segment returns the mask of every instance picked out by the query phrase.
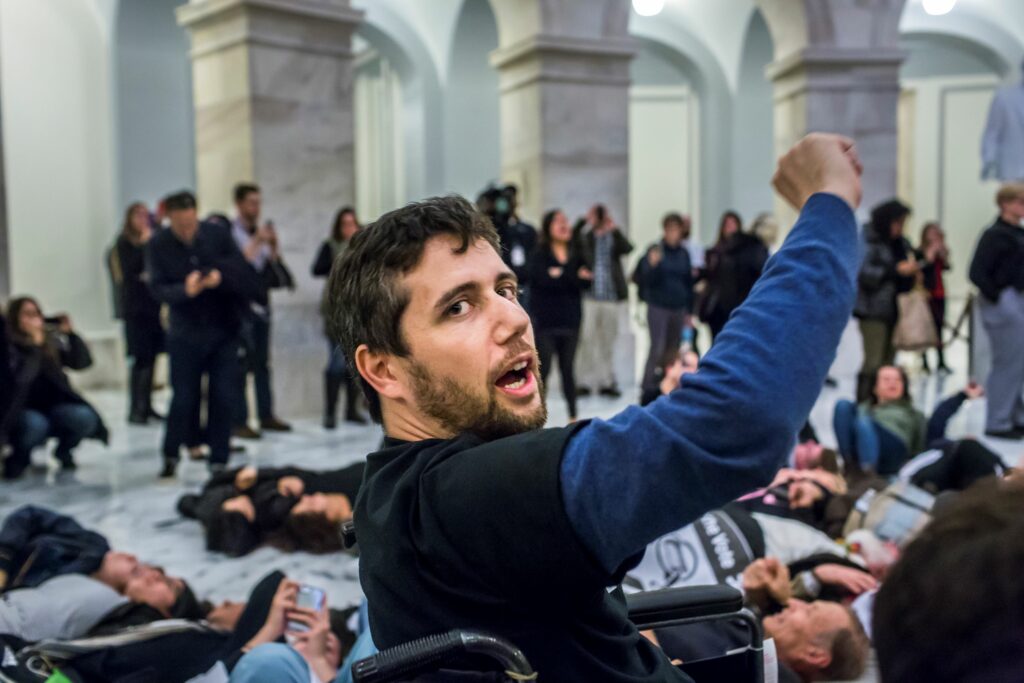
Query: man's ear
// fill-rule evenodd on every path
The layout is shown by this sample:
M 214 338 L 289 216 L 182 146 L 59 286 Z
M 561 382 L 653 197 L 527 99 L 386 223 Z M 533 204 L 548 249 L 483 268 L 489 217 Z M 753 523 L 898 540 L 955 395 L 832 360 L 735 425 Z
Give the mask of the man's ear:
M 816 644 L 810 644 L 805 649 L 803 655 L 804 661 L 811 667 L 819 671 L 824 669 L 830 665 L 832 657 L 830 650 L 822 647 Z
M 405 375 L 396 372 L 395 357 L 385 352 L 371 351 L 366 344 L 362 344 L 355 351 L 355 366 L 362 378 L 370 384 L 380 396 L 395 400 L 406 396 L 405 384 L 399 378 Z

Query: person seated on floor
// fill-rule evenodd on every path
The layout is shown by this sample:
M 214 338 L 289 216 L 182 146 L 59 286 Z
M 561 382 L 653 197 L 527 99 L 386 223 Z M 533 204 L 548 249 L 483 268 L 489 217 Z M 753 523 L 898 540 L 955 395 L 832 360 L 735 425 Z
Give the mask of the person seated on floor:
M 269 543 L 286 552 L 303 551 L 321 554 L 340 551 L 343 547 L 339 530 L 341 524 L 352 518 L 352 507 L 362 481 L 364 464 L 360 462 L 343 468 L 325 471 L 307 470 L 295 467 L 266 468 L 246 467 L 215 474 L 205 485 L 200 494 L 188 494 L 179 498 L 178 509 L 184 516 L 200 520 L 204 527 L 208 550 L 220 551 L 235 557 L 246 554 L 263 543 Z
M 779 681 L 855 680 L 863 674 L 871 645 L 860 621 L 849 607 L 839 603 L 820 600 L 809 602 L 794 597 L 789 572 L 785 565 L 774 558 L 764 558 L 753 563 L 743 572 L 742 583 L 746 604 L 761 620 L 765 637 L 773 639 L 779 662 Z M 667 656 L 685 662 L 720 656 L 750 642 L 746 626 L 739 622 L 725 621 L 659 628 L 645 633 L 652 641 L 660 645 Z M 845 568 L 850 575 L 846 581 L 867 584 L 872 578 L 862 571 Z
M 1008 683 L 1022 680 L 1021 646 L 1024 620 L 1024 584 L 1021 580 L 1021 569 L 1024 565 L 1024 482 L 1014 478 L 980 482 L 937 513 L 934 519 L 906 549 L 875 599 L 873 626 L 874 637 L 882 683 Z
M 39 305 L 32 297 L 16 297 L 9 302 L 7 315 L 15 369 L 14 413 L 8 430 L 11 452 L 4 462 L 3 477 L 8 480 L 19 478 L 30 464 L 31 452 L 54 436 L 58 441 L 53 455 L 65 472 L 76 468 L 72 452 L 84 438 L 92 438 L 107 444 L 108 432 L 99 414 L 72 386 L 63 368 L 81 370 L 92 365 L 92 359 L 85 342 L 74 332 L 69 316 L 62 314 L 50 320 L 45 320 Z
M 909 458 L 920 453 L 931 443 L 943 439 L 948 421 L 967 398 L 977 398 L 984 394 L 981 387 L 973 383 L 938 406 L 929 421 L 915 408 L 911 400 L 906 372 L 901 367 L 889 365 L 877 369 L 870 398 L 858 406 L 847 400 L 837 401 L 834 414 L 834 427 L 840 453 L 844 459 L 848 470 L 857 470 L 887 476 L 894 475 Z

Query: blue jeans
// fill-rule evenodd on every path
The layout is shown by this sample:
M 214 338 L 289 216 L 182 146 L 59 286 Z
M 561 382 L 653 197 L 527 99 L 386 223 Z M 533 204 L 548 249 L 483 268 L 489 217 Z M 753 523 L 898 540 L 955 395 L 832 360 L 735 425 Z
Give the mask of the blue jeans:
M 836 403 L 834 415 L 834 428 L 840 453 L 846 462 L 863 469 L 870 469 L 881 475 L 892 475 L 898 472 L 908 455 L 906 446 L 898 436 L 868 416 L 860 415 L 857 405 L 847 400 L 842 400 Z
M 99 417 L 91 407 L 85 404 L 63 403 L 52 407 L 46 412 L 25 409 L 15 420 L 11 438 L 12 452 L 4 463 L 4 475 L 8 478 L 17 477 L 28 467 L 32 450 L 45 444 L 48 438 L 53 437 L 59 439 L 54 454 L 56 459 L 66 466 L 73 466 L 72 451 L 84 438 L 94 433 L 99 425 Z
M 295 649 L 283 643 L 267 643 L 254 648 L 241 658 L 231 674 L 230 683 L 310 683 L 310 672 L 307 663 Z

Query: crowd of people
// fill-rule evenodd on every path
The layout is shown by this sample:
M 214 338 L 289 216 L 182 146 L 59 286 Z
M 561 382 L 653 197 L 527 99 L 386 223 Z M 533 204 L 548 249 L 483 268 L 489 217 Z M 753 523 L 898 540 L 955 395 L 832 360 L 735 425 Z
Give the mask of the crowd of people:
M 103 536 L 52 510 L 27 505 L 7 515 L 0 526 L 0 641 L 22 660 L 53 640 L 84 642 L 60 661 L 86 680 L 187 680 L 219 670 L 224 681 L 345 681 L 353 659 L 434 633 L 466 626 L 503 635 L 521 647 L 546 680 L 689 681 L 676 666 L 733 653 L 749 635 L 730 622 L 669 626 L 639 633 L 624 619 L 623 594 L 709 584 L 736 586 L 775 647 L 782 681 L 856 680 L 875 649 L 884 681 L 1013 680 L 1020 658 L 989 658 L 985 677 L 971 679 L 967 654 L 938 667 L 943 637 L 986 653 L 983 637 L 1002 644 L 1019 625 L 1020 589 L 1010 575 L 1020 564 L 1022 482 L 1001 456 L 976 439 L 950 437 L 949 422 L 967 401 L 986 396 L 988 437 L 1024 439 L 1024 185 L 1007 185 L 997 194 L 998 219 L 983 233 L 969 268 L 993 351 L 991 375 L 942 401 L 927 418 L 916 406 L 896 350 L 937 354 L 935 369 L 946 374 L 944 277 L 953 262 L 940 225 L 926 222 L 916 248 L 904 236 L 911 209 L 895 199 L 878 205 L 859 232 L 851 212 L 860 202 L 859 162 L 851 142 L 812 135 L 781 160 L 775 187 L 802 215 L 779 249 L 773 219 L 761 215 L 748 231 L 736 211 L 723 213 L 713 245 L 699 245 L 689 216 L 672 211 L 662 221 L 662 237 L 626 262 L 635 247 L 605 205 L 596 203 L 575 222 L 558 207 L 544 213 L 539 230 L 519 218 L 516 187 L 489 188 L 472 204 L 458 197 L 432 198 L 386 214 L 363 230 L 352 207 L 340 207 L 311 264 L 311 275 L 327 279 L 320 308 L 327 340 L 322 425 L 334 430 L 342 390 L 344 421 L 382 424 L 385 440 L 364 462 L 324 472 L 292 466 L 228 468 L 233 439 L 292 429 L 276 410 L 271 377 L 272 290 L 295 287 L 273 223 L 262 219 L 260 187 L 245 182 L 234 189 L 236 215 L 200 218 L 191 192 L 169 194 L 154 213 L 134 202 L 107 257 L 129 358 L 128 423 L 164 422 L 161 477 L 174 478 L 180 457 L 208 460 L 210 479 L 176 503 L 180 516 L 197 521 L 208 551 L 238 558 L 265 544 L 285 552 L 358 553 L 364 604 L 344 611 L 306 600 L 309 589 L 275 571 L 255 585 L 247 602 L 214 605 L 196 596 L 186 581 L 111 547 Z M 65 313 L 47 317 L 35 298 L 11 298 L 0 328 L 0 442 L 7 481 L 24 476 L 34 451 L 55 438 L 54 457 L 63 471 L 76 468 L 73 451 L 83 439 L 108 440 L 105 421 L 64 372 L 91 366 L 90 350 Z M 614 360 L 632 283 L 645 310 L 650 339 L 636 406 L 606 420 L 578 421 L 581 395 L 622 396 Z M 838 400 L 833 415 L 836 449 L 824 448 L 808 421 L 851 313 L 858 321 L 865 352 L 853 400 Z M 979 585 L 993 571 L 1006 604 L 981 607 L 964 597 L 958 614 L 930 621 L 936 596 L 957 591 L 951 579 L 962 566 Z M 547 430 L 544 393 L 555 359 L 570 425 Z M 154 367 L 161 352 L 169 356 L 171 400 L 166 417 L 153 409 Z M 907 330 L 914 301 L 925 303 L 927 330 Z M 246 397 L 249 374 L 256 392 L 254 421 Z M 711 331 L 701 353 L 700 322 Z M 120 634 L 115 645 L 91 637 Z

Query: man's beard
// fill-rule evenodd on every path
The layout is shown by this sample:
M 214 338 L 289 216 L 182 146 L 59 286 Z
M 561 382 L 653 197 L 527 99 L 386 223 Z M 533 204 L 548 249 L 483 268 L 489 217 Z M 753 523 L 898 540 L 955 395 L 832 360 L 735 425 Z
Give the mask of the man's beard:
M 479 394 L 449 377 L 440 378 L 432 376 L 424 366 L 414 362 L 410 369 L 419 408 L 453 434 L 472 433 L 488 441 L 529 431 L 543 427 L 547 419 L 546 404 L 540 378 L 535 375 L 540 404 L 528 414 L 518 414 L 501 405 L 498 399 L 497 387 L 491 384 L 486 395 Z M 535 358 L 533 368 L 540 368 Z

